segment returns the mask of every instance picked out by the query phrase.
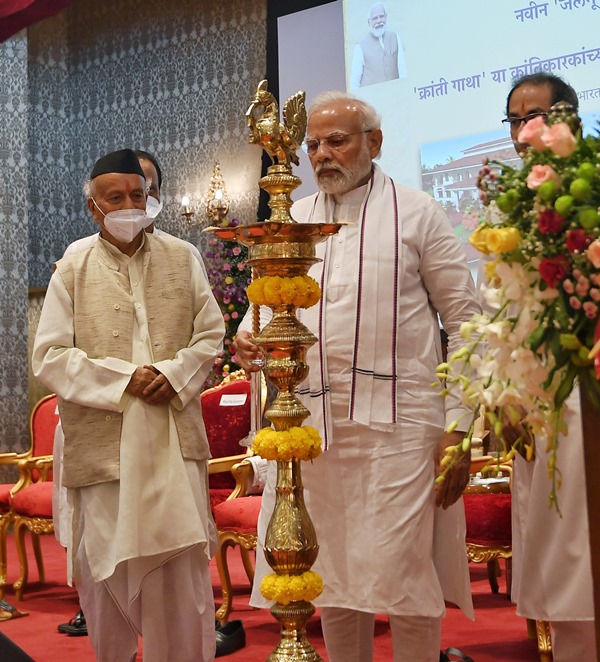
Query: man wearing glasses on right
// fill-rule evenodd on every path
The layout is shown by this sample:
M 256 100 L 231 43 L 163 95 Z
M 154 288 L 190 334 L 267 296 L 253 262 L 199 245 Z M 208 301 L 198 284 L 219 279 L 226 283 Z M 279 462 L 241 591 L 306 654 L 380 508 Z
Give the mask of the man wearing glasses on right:
M 567 411 L 565 417 L 569 427 L 568 437 L 561 438 L 557 461 L 562 483 L 558 496 L 562 517 L 549 504 L 551 481 L 548 474 L 548 456 L 544 439 L 537 439 L 535 459 L 530 463 L 517 455 L 514 466 L 513 495 L 513 569 L 512 598 L 517 604 L 517 613 L 529 619 L 550 621 L 554 662 L 596 662 L 594 626 L 594 617 L 585 478 L 579 396 L 576 388 L 566 403 Z M 554 103 L 565 102 L 578 109 L 578 100 L 575 90 L 558 76 L 544 72 L 538 72 L 515 80 L 507 99 L 506 118 L 501 121 L 509 127 L 515 150 L 523 157 L 529 146 L 518 139 L 523 126 L 534 117 L 547 115 Z

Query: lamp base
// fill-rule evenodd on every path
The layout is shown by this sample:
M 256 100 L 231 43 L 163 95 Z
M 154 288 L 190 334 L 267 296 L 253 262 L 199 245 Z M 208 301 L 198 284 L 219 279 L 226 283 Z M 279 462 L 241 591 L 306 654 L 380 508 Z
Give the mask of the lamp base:
M 267 662 L 323 662 L 322 658 L 313 648 L 306 638 L 305 624 L 315 612 L 315 608 L 310 602 L 300 601 L 284 605 L 277 603 L 272 606 L 270 611 L 282 626 L 280 642 L 273 652 L 267 657 Z

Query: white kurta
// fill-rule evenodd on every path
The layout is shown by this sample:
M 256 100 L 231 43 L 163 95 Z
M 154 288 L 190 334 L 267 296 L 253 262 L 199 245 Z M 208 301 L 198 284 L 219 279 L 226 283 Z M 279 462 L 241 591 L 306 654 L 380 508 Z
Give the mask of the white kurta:
M 446 598 L 461 605 L 468 615 L 473 615 L 464 538 L 464 511 L 461 502 L 446 511 L 436 511 L 434 503 L 434 451 L 445 425 L 444 401 L 431 386 L 439 359 L 439 331 L 435 307 L 455 344 L 460 323 L 478 311 L 474 289 L 470 282 L 465 259 L 441 210 L 432 217 L 420 212 L 423 200 L 404 188 L 399 194 L 399 213 L 403 216 L 398 362 L 398 424 L 393 432 L 381 432 L 348 420 L 348 410 L 354 330 L 353 315 L 357 284 L 358 222 L 345 227 L 332 239 L 326 288 L 325 325 L 327 359 L 332 408 L 333 432 L 330 449 L 312 463 L 302 463 L 306 502 L 316 529 L 321 552 L 313 569 L 323 575 L 325 588 L 316 605 L 349 608 L 367 612 L 438 617 L 444 613 L 443 591 L 439 581 L 445 580 Z M 365 192 L 363 187 L 338 198 L 334 211 L 335 221 L 355 221 Z M 262 542 L 274 502 L 274 471 L 270 471 L 259 523 L 259 538 Z M 258 607 L 266 604 L 259 591 L 260 579 L 269 569 L 259 551 L 252 603 Z M 438 558 L 448 565 L 440 571 L 434 564 L 434 518 L 439 517 L 444 535 L 435 537 L 441 548 Z M 300 201 L 292 210 L 297 221 L 306 221 L 311 202 Z M 312 349 L 307 356 L 311 371 L 318 370 Z M 309 409 L 315 403 L 305 402 Z
M 549 503 L 551 484 L 548 472 L 548 455 L 543 438 L 536 441 L 536 459 L 528 464 L 520 457 L 516 458 L 513 485 L 513 556 L 515 560 L 516 577 L 513 581 L 513 598 L 516 602 L 518 615 L 537 620 L 560 621 L 590 621 L 594 619 L 593 590 L 590 555 L 585 473 L 580 412 L 579 394 L 576 389 L 566 402 L 566 418 L 569 428 L 568 436 L 561 436 L 556 464 L 561 474 L 562 485 L 558 492 L 558 500 L 562 518 Z
M 154 568 L 158 555 L 197 544 L 201 544 L 207 554 L 216 539 L 208 502 L 205 464 L 182 459 L 177 434 L 169 406 L 151 406 L 125 393 L 125 388 L 137 366 L 153 362 L 147 322 L 141 249 L 131 259 L 101 239 L 97 249 L 107 251 L 118 266 L 119 271 L 128 275 L 135 314 L 132 362 L 112 358 L 90 359 L 73 345 L 73 309 L 71 300 L 59 274 L 55 273 L 50 282 L 34 348 L 33 363 L 35 374 L 60 395 L 76 393 L 79 404 L 124 412 L 121 445 L 121 480 L 73 490 L 76 522 L 81 522 L 84 528 L 76 527 L 72 549 L 77 550 L 82 534 L 93 577 L 97 581 L 111 575 L 118 563 L 131 558 L 154 556 Z M 191 284 L 195 314 L 193 340 L 171 361 L 162 361 L 155 364 L 178 392 L 171 405 L 182 408 L 199 392 L 222 340 L 222 316 L 200 267 L 195 260 L 191 262 Z M 75 362 L 78 367 L 76 372 L 66 370 Z M 73 381 L 64 379 L 67 374 L 74 375 Z
M 72 523 L 73 511 L 72 506 L 67 496 L 67 489 L 62 484 L 62 472 L 64 441 L 64 435 L 60 419 L 55 432 L 53 448 L 53 519 L 55 535 L 60 544 L 67 547 L 72 535 Z M 101 234 L 96 233 L 77 240 L 68 245 L 64 252 L 63 257 L 79 252 L 95 243 Z M 206 269 L 201 256 L 197 248 L 189 242 L 184 242 L 189 246 L 189 250 L 196 259 L 201 267 L 206 276 Z M 162 236 L 171 237 L 171 235 L 155 227 L 153 232 L 155 236 Z M 69 584 L 71 584 L 70 573 L 68 577 Z

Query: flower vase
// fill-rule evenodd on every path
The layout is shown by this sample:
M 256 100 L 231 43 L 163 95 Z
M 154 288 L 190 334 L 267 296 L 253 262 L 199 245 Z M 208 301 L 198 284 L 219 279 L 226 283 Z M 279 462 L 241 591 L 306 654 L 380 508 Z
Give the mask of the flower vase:
M 583 436 L 586 489 L 590 544 L 591 563 L 593 582 L 593 593 L 595 614 L 600 614 L 600 528 L 597 521 L 596 516 L 600 509 L 600 446 L 597 433 L 600 429 L 600 410 L 595 407 L 587 396 L 585 389 L 580 387 L 582 432 Z M 600 618 L 595 619 L 596 652 L 600 652 Z
M 319 548 L 314 527 L 304 502 L 300 460 L 277 460 L 276 502 L 267 530 L 264 550 L 267 561 L 276 574 L 299 575 L 311 568 L 317 557 Z M 314 650 L 306 638 L 306 623 L 315 612 L 315 608 L 310 602 L 299 600 L 287 604 L 275 603 L 271 609 L 272 614 L 282 626 L 280 643 L 268 658 L 268 662 L 290 662 L 300 660 L 311 662 L 322 662 L 322 658 Z

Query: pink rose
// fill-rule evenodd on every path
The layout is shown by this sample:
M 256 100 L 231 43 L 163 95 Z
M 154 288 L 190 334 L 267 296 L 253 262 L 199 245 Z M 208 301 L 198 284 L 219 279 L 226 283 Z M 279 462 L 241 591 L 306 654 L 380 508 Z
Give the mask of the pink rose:
M 542 143 L 555 154 L 561 157 L 566 157 L 572 154 L 576 147 L 577 142 L 567 123 L 559 123 L 548 127 L 541 137 Z
M 545 117 L 540 115 L 525 123 L 519 132 L 517 139 L 519 143 L 529 145 L 538 151 L 542 151 L 546 148 L 546 144 L 543 142 L 542 137 L 548 128 L 545 122 Z
M 526 181 L 528 188 L 534 190 L 538 189 L 541 184 L 547 181 L 553 181 L 558 186 L 561 184 L 561 178 L 550 165 L 534 165 L 528 175 Z
M 594 240 L 589 246 L 587 250 L 587 256 L 588 258 L 595 268 L 600 269 L 600 240 Z M 592 279 L 596 282 L 595 278 Z

